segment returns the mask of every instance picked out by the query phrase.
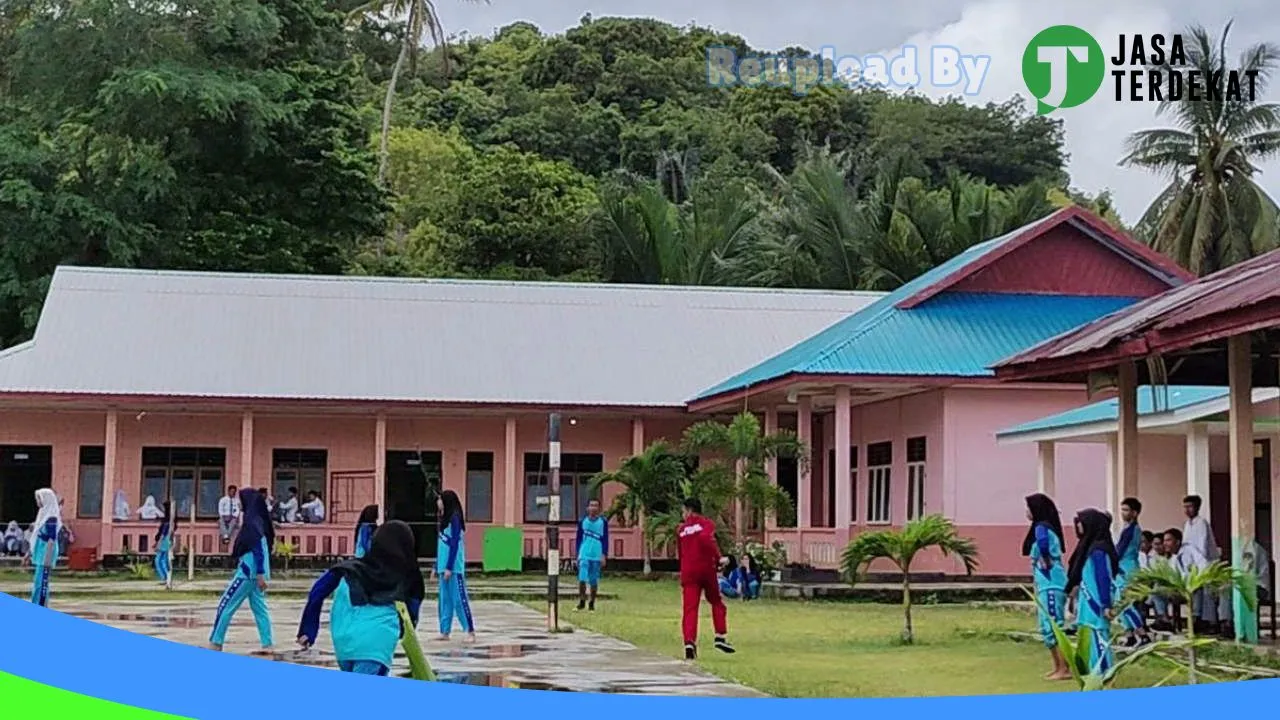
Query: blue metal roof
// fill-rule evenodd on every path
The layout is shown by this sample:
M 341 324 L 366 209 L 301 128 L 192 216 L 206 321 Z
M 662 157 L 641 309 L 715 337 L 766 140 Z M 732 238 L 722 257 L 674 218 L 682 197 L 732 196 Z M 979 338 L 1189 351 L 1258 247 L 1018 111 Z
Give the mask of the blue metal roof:
M 1225 398 L 1230 390 L 1225 386 L 1142 386 L 1137 389 L 1138 413 L 1140 417 L 1181 410 L 1202 403 Z M 1118 422 L 1118 399 L 1110 399 L 1035 420 L 997 432 L 998 438 L 1038 431 L 1056 430 L 1099 422 Z M 1207 415 L 1216 411 L 1206 410 Z
M 908 311 L 893 308 L 896 292 L 777 356 L 701 394 L 700 398 L 752 385 L 792 373 L 807 374 L 974 377 L 993 377 L 990 366 L 1010 355 L 1136 302 L 1139 298 L 1021 294 L 945 292 Z

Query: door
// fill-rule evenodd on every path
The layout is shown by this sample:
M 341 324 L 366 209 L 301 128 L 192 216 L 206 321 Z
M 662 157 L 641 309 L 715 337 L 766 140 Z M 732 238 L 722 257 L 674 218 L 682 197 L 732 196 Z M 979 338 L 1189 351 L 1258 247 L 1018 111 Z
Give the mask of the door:
M 406 522 L 414 531 L 418 558 L 435 559 L 438 530 L 437 494 L 441 486 L 442 453 L 437 451 L 387 451 L 386 456 L 386 496 L 384 500 L 387 518 Z
M 1255 536 L 1259 544 L 1274 557 L 1273 546 L 1273 532 L 1271 516 L 1272 499 L 1271 494 L 1271 443 L 1269 439 L 1255 440 L 1254 451 L 1255 500 Z
M 51 486 L 52 474 L 52 446 L 0 446 L 0 525 L 14 520 L 24 527 L 36 520 L 37 506 L 34 495 L 36 490 Z
M 1232 523 L 1231 490 L 1230 473 L 1210 473 L 1210 496 L 1209 500 L 1210 522 L 1214 538 L 1225 557 L 1230 558 Z

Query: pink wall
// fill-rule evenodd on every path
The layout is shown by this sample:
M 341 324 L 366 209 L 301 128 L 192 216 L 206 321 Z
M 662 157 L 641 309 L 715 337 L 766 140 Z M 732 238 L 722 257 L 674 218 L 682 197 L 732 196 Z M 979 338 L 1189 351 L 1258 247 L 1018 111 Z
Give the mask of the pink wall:
M 4 414 L 0 427 L 0 445 L 49 445 L 53 446 L 52 457 L 53 490 L 66 501 L 62 512 L 73 522 L 78 540 L 90 545 L 96 544 L 100 536 L 100 523 L 96 520 L 76 520 L 78 497 L 79 449 L 81 445 L 103 445 L 106 431 L 105 413 L 81 412 L 10 412 Z M 4 518 L 0 518 L 5 523 L 12 519 L 25 523 L 33 522 L 35 518 Z

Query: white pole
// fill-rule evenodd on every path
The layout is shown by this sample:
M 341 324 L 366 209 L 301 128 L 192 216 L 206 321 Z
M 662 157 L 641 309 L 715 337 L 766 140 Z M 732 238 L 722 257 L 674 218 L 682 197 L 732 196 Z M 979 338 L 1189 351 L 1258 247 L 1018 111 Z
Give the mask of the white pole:
M 187 533 L 187 550 L 188 560 L 187 575 L 189 583 L 194 580 L 195 555 L 196 547 L 194 529 L 195 531 L 196 513 L 196 501 L 193 499 Z M 170 574 L 172 578 L 172 571 Z

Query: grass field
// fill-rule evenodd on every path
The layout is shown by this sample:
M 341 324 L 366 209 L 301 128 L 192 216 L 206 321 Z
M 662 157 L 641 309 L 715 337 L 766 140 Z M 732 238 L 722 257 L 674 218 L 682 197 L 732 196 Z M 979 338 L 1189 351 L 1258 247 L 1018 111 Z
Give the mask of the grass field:
M 1008 632 L 1034 630 L 1034 617 L 1015 609 L 953 605 L 920 606 L 914 609 L 916 644 L 901 646 L 902 608 L 892 605 L 760 600 L 747 603 L 728 601 L 730 639 L 739 651 L 730 657 L 711 648 L 712 630 L 705 603 L 700 628 L 700 665 L 712 673 L 779 697 L 884 697 L 1027 693 L 1075 689 L 1071 683 L 1049 683 L 1041 678 L 1049 668 L 1049 656 L 1040 644 L 1010 640 Z M 670 581 L 605 580 L 610 591 L 619 593 L 618 600 L 602 601 L 594 613 L 565 608 L 562 617 L 572 624 L 623 639 L 645 649 L 677 657 L 682 655 L 678 586 Z M 1158 667 L 1135 667 L 1122 677 L 1118 687 L 1147 687 L 1159 681 L 1168 670 Z M 536 602 L 529 607 L 546 607 Z

